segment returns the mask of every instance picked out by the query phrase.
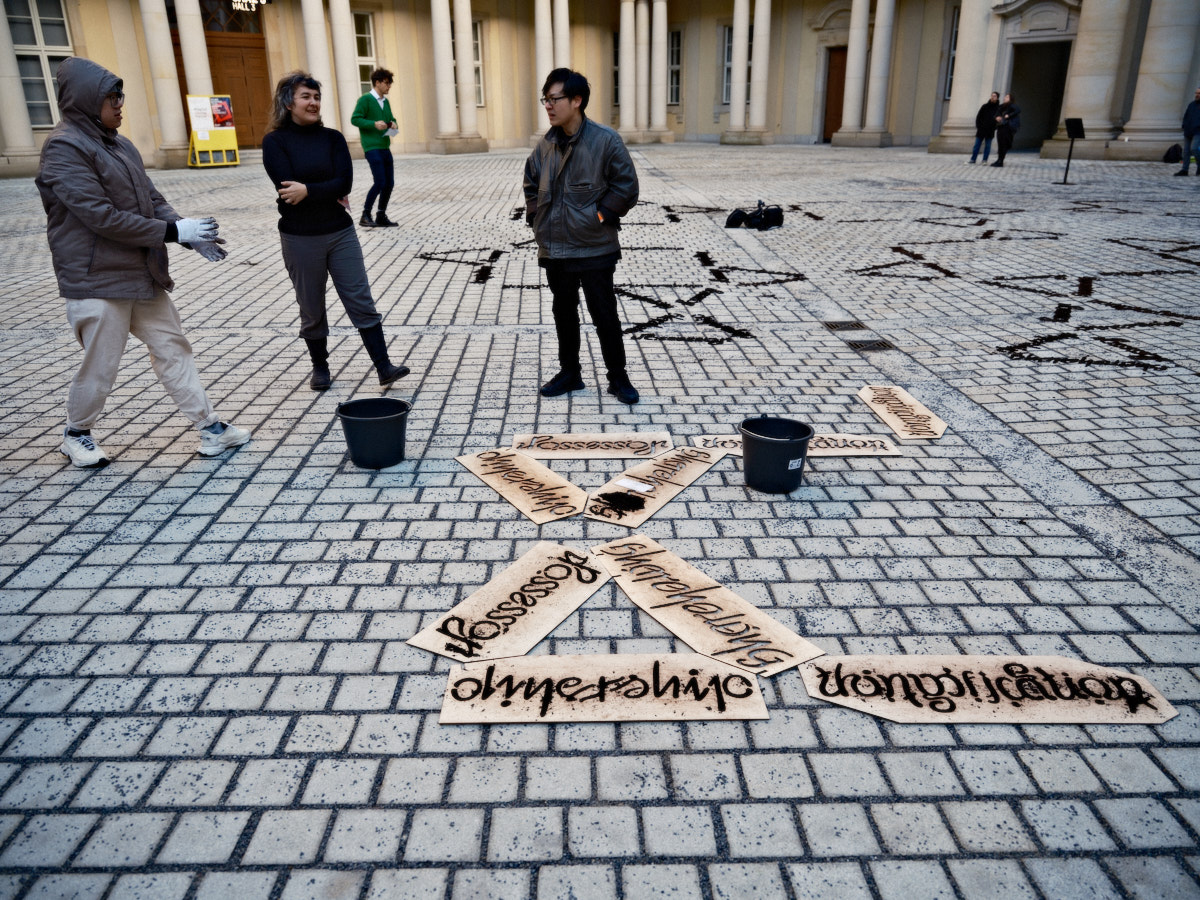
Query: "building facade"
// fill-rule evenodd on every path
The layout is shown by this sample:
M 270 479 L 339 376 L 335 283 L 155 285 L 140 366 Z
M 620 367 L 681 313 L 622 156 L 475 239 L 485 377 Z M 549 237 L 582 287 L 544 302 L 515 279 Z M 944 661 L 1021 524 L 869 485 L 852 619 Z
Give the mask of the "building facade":
M 32 173 L 40 144 L 57 119 L 53 75 L 65 55 L 88 56 L 125 77 L 127 133 L 151 166 L 185 165 L 189 137 L 186 94 L 230 94 L 239 147 L 256 148 L 265 134 L 274 82 L 287 70 L 306 68 L 325 85 L 325 119 L 357 142 L 349 115 L 376 65 L 396 73 L 391 99 L 400 127 L 392 146 L 399 152 L 476 152 L 525 145 L 546 126 L 538 95 L 545 72 L 563 65 L 585 72 L 594 88 L 588 114 L 619 129 L 629 143 L 686 140 L 731 143 L 830 143 L 847 146 L 927 145 L 932 152 L 969 152 L 977 109 L 991 91 L 1013 91 L 1024 112 L 1017 144 L 1053 157 L 1066 153 L 1064 118 L 1082 118 L 1087 137 L 1073 152 L 1091 158 L 1157 159 L 1178 139 L 1181 115 L 1200 79 L 1200 0 L 7 0 L 0 30 L 0 175 Z

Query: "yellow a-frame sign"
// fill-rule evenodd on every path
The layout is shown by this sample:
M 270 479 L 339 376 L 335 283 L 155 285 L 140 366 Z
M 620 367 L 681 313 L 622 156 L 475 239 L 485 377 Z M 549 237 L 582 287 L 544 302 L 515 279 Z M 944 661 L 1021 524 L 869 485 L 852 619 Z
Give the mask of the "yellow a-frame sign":
M 202 167 L 239 165 L 236 131 L 234 127 L 231 99 L 228 95 L 189 95 L 187 97 L 188 110 L 191 127 L 189 144 L 188 167 Z

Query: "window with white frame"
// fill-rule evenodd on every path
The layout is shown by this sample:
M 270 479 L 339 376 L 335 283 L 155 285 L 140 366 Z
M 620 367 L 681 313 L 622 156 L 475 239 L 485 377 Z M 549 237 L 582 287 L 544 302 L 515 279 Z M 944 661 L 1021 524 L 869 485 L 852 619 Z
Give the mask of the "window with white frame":
M 673 30 L 668 32 L 667 51 L 668 70 L 667 101 L 668 105 L 679 105 L 681 101 L 681 71 L 682 35 L 680 30 Z
M 373 22 L 373 14 L 364 12 L 353 12 L 356 46 L 356 60 L 360 83 L 360 91 L 365 94 L 371 90 L 372 84 L 370 77 L 371 72 L 377 68 Z
M 484 105 L 483 74 L 482 55 L 483 31 L 482 22 L 477 20 L 472 22 L 472 57 L 474 81 L 474 89 L 476 106 L 480 107 Z M 455 31 L 452 25 L 451 32 L 452 59 L 457 63 L 457 48 L 455 44 Z
M 947 72 L 943 99 L 950 100 L 955 68 L 956 58 L 956 48 L 959 26 L 961 7 L 954 7 L 952 14 L 952 18 L 948 56 Z
M 731 98 L 732 72 L 733 42 L 733 28 L 729 26 L 724 26 L 724 42 L 722 88 L 722 103 L 728 105 Z M 750 80 L 751 58 L 753 47 L 753 33 L 747 35 L 747 63 L 746 82 L 748 86 Z M 749 91 L 747 90 L 747 104 L 749 101 Z
M 20 77 L 31 124 L 35 128 L 51 127 L 58 122 L 57 87 L 55 79 L 58 66 L 63 60 L 73 54 L 67 23 L 61 0 L 5 0 L 5 9 Z

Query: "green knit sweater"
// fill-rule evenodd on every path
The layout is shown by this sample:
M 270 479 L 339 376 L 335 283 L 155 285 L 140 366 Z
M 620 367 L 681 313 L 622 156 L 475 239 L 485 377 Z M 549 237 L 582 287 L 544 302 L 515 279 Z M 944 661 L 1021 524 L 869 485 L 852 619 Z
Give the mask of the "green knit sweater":
M 393 122 L 394 118 L 388 99 L 384 97 L 381 105 L 372 93 L 368 92 L 359 98 L 352 115 L 352 123 L 359 128 L 363 150 L 386 149 L 390 146 L 390 139 L 385 132 L 378 130 L 375 126 L 375 121 Z

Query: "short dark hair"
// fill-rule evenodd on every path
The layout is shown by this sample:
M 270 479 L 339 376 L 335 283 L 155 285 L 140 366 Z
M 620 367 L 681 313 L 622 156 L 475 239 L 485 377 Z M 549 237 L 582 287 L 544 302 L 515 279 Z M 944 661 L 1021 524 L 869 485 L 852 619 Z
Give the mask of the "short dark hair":
M 373 85 L 380 82 L 392 82 L 394 78 L 393 73 L 389 70 L 382 68 L 378 68 L 370 73 L 370 80 Z
M 552 70 L 547 77 L 542 88 L 542 95 L 546 96 L 552 86 L 558 83 L 562 84 L 563 95 L 569 98 L 581 97 L 580 111 L 585 110 L 590 98 L 590 86 L 585 76 L 578 72 L 568 68 L 563 67 Z

